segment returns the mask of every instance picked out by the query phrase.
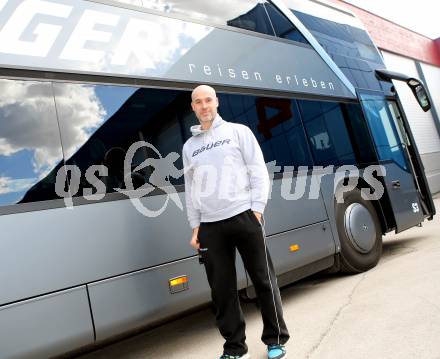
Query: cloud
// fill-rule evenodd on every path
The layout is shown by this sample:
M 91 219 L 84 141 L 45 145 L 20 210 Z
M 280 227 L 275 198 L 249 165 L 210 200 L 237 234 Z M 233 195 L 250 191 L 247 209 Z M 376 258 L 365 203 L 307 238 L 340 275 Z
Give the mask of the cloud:
M 99 43 L 95 46 L 92 42 L 80 45 L 77 53 L 74 48 L 69 48 L 66 54 L 66 47 L 61 56 L 61 61 L 56 63 L 55 67 L 72 67 L 76 70 L 99 72 L 145 75 L 160 77 L 175 63 L 180 59 L 182 49 L 187 49 L 194 46 L 214 29 L 208 26 L 165 17 L 158 17 L 154 15 L 122 9 L 110 15 L 123 18 L 118 24 L 111 27 L 106 31 L 102 30 L 103 35 L 120 34 L 111 38 L 107 44 Z M 76 22 L 75 26 L 81 40 L 87 40 L 87 34 L 79 28 L 80 24 Z M 70 39 L 61 39 L 57 40 L 70 44 Z M 85 51 L 91 51 L 96 56 L 88 56 Z M 99 25 L 99 18 L 95 21 Z
M 119 2 L 135 5 L 141 6 L 142 4 L 142 0 L 116 0 Z
M 14 179 L 7 177 L 0 177 L 0 195 L 2 195 L 12 193 L 16 193 L 24 191 L 31 187 L 34 183 L 36 183 L 38 179 L 36 178 L 18 179 Z
M 121 53 L 124 60 L 129 55 L 128 60 L 121 69 L 123 73 L 132 74 L 145 74 L 159 76 L 164 74 L 181 59 L 184 54 L 194 47 L 204 38 L 210 35 L 214 28 L 209 26 L 171 18 L 152 16 L 144 13 L 140 22 L 138 17 L 132 17 L 125 29 L 118 45 L 114 47 L 114 53 L 109 53 L 98 64 L 83 64 L 84 68 L 90 68 L 95 71 L 116 71 L 121 68 L 115 65 L 114 60 L 121 61 Z M 259 1 L 239 0 L 232 0 L 214 1 L 196 0 L 189 2 L 185 0 L 141 0 L 144 7 L 166 13 L 181 15 L 198 20 L 225 25 L 228 20 L 234 19 L 248 12 L 258 5 Z
M 145 7 L 165 12 L 181 14 L 204 21 L 220 23 L 224 23 L 228 20 L 234 19 L 246 13 L 257 5 L 259 1 L 239 0 L 227 0 L 217 1 L 195 0 L 189 2 L 186 0 L 170 0 L 166 1 L 162 0 L 142 0 Z
M 60 135 L 57 121 L 53 95 L 50 83 L 26 81 L 0 80 L 0 126 L 2 130 L 0 134 L 0 156 L 11 156 L 23 150 L 28 150 L 32 152 L 32 171 L 40 178 L 54 167 L 62 158 Z M 104 120 L 105 112 L 92 87 L 65 84 L 61 86 L 55 86 L 57 93 L 57 100 L 62 106 L 66 119 L 63 123 L 63 131 L 66 135 L 64 144 L 66 154 L 72 154 L 88 137 L 87 132 L 97 127 Z M 31 166 L 28 163 L 20 166 Z
M 59 134 L 54 107 L 54 102 L 49 83 L 41 83 L 20 81 L 0 80 L 0 92 L 2 95 L 0 99 L 0 127 L 2 130 L 0 136 L 0 153 L 6 156 L 10 156 L 22 150 L 26 149 L 34 151 L 34 171 L 37 173 L 44 168 L 48 166 L 53 166 L 61 157 Z
M 90 138 L 90 134 L 103 123 L 107 114 L 97 95 L 93 86 L 86 85 L 70 84 L 66 83 L 64 84 L 54 84 L 54 90 L 56 98 L 59 115 L 61 119 L 60 124 L 61 127 L 64 152 L 66 159 L 70 158 L 79 148 L 83 144 Z
M 16 151 L 4 138 L 0 138 L 0 154 L 4 155 L 5 156 L 9 156 L 15 153 Z
M 124 30 L 122 38 L 112 52 L 108 53 L 101 63 L 94 65 L 94 71 L 105 71 L 110 72 L 118 69 L 124 73 L 131 74 L 152 74 L 156 76 L 160 76 L 180 59 L 182 50 L 185 50 L 194 46 L 212 31 L 212 28 L 204 25 L 181 21 L 176 19 L 152 17 L 146 14 L 141 18 L 131 18 L 127 26 Z M 124 63 L 121 69 L 120 62 Z

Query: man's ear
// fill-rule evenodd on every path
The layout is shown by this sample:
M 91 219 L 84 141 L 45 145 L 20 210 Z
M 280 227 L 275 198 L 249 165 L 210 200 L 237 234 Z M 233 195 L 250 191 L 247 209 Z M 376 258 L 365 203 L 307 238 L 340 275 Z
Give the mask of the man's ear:
M 194 104 L 195 103 L 191 102 L 191 107 L 193 112 L 195 112 Z
M 219 105 L 219 100 L 217 96 L 216 98 L 216 106 L 218 109 Z

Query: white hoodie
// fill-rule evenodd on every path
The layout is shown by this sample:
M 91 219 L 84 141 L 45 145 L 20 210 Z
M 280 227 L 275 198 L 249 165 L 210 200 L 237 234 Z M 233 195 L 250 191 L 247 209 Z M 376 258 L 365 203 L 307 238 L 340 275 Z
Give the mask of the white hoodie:
M 200 125 L 192 126 L 191 131 L 193 136 L 187 140 L 183 147 L 183 160 L 185 175 L 185 194 L 188 219 L 192 228 L 199 226 L 201 222 L 211 222 L 226 219 L 249 209 L 263 213 L 268 197 L 270 185 L 268 172 L 261 149 L 251 130 L 245 125 L 227 122 L 217 115 L 209 130 L 202 130 Z

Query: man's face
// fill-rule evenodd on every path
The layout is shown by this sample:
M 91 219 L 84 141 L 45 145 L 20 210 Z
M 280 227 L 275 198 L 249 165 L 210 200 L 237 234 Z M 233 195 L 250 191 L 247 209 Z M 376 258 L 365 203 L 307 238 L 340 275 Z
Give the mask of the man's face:
M 211 88 L 207 87 L 198 89 L 192 94 L 192 108 L 202 126 L 207 123 L 213 121 L 217 114 L 217 109 L 219 104 L 217 99 L 215 91 Z

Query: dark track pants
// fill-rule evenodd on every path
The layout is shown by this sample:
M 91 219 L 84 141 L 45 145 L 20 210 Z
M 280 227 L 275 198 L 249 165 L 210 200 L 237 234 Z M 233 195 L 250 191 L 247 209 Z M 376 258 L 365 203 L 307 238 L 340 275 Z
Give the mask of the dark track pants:
M 204 262 L 208 280 L 211 290 L 212 298 L 216 308 L 216 322 L 221 334 L 225 338 L 224 353 L 231 355 L 244 355 L 247 351 L 244 317 L 240 305 L 237 290 L 237 283 L 235 263 L 236 247 L 243 260 L 244 265 L 254 285 L 260 305 L 264 328 L 261 339 L 266 345 L 273 344 L 285 344 L 289 338 L 288 330 L 283 319 L 281 299 L 272 262 L 267 248 L 263 229 L 251 209 L 227 219 L 215 222 L 205 222 L 200 225 L 198 236 L 201 254 Z

